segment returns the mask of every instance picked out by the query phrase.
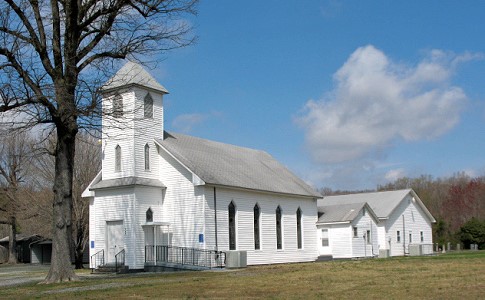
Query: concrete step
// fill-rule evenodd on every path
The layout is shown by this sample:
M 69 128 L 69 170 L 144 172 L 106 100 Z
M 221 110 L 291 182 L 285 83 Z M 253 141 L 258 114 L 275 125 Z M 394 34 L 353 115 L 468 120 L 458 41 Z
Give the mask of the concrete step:
M 316 261 L 329 261 L 333 260 L 333 259 L 332 255 L 322 255 L 318 257 Z
M 106 274 L 109 273 L 125 273 L 129 270 L 128 266 L 118 266 L 118 268 L 116 268 L 115 264 L 107 264 L 99 266 L 94 270 L 94 273 Z

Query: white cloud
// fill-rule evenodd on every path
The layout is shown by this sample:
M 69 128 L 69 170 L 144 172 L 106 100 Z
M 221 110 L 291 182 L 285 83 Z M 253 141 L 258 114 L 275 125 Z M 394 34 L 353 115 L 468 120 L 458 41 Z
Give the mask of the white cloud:
M 177 129 L 185 133 L 186 133 L 190 132 L 193 128 L 195 126 L 201 123 L 208 118 L 208 115 L 196 113 L 192 114 L 183 114 L 176 117 L 172 122 L 172 126 Z
M 472 54 L 456 55 L 439 50 L 430 51 L 427 57 L 414 66 L 395 63 L 382 52 L 371 45 L 357 49 L 334 75 L 335 88 L 319 101 L 309 100 L 296 121 L 304 130 L 306 146 L 316 162 L 328 164 L 364 160 L 373 160 L 384 157 L 397 140 L 414 141 L 439 137 L 455 126 L 459 121 L 460 115 L 467 102 L 467 97 L 461 88 L 450 84 L 450 80 L 456 65 L 461 62 L 478 58 Z
M 214 111 L 214 112 L 207 113 L 203 114 L 204 113 L 183 114 L 178 116 L 172 121 L 172 125 L 175 129 L 184 133 L 188 133 L 192 131 L 194 127 L 198 126 L 212 117 L 219 117 L 223 114 Z
M 406 173 L 404 169 L 392 169 L 394 170 L 389 170 L 385 175 L 384 177 L 386 181 L 391 182 L 393 182 L 400 178 L 402 178 L 406 176 Z

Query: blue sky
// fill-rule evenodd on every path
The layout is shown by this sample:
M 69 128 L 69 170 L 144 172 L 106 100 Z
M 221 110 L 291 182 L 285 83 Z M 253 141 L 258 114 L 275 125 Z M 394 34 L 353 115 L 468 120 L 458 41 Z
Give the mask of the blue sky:
M 212 0 L 200 2 L 198 16 L 190 21 L 194 24 L 198 42 L 193 46 L 168 53 L 155 69 L 149 71 L 171 92 L 165 99 L 165 125 L 167 130 L 174 131 L 241 146 L 265 150 L 314 187 L 330 187 L 334 189 L 371 189 L 402 176 L 417 176 L 424 174 L 440 177 L 463 171 L 473 176 L 485 176 L 485 1 L 232 1 Z

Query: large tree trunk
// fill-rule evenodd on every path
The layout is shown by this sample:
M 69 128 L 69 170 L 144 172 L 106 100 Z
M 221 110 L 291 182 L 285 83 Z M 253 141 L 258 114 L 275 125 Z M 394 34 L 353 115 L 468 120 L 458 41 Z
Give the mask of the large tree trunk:
M 50 270 L 44 282 L 47 283 L 70 281 L 78 279 L 77 275 L 74 272 L 71 262 L 72 220 L 72 187 L 75 147 L 75 136 L 77 132 L 77 124 L 66 121 L 71 127 L 57 126 L 57 142 L 55 164 L 54 194 L 53 209 L 53 245 Z
M 15 215 L 12 215 L 10 219 L 10 223 L 9 242 L 9 254 L 8 263 L 11 264 L 15 264 L 18 262 L 17 258 L 18 256 L 16 238 L 16 219 Z

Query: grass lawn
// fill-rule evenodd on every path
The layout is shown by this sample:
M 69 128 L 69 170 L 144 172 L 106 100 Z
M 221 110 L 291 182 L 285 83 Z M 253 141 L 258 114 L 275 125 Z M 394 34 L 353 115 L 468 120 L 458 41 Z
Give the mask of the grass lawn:
M 50 298 L 55 299 L 140 299 L 181 298 L 185 299 L 208 298 L 257 298 L 342 299 L 485 299 L 485 251 L 446 254 L 432 257 L 405 257 L 399 258 L 320 262 L 249 267 L 245 269 L 225 271 L 185 272 L 171 273 L 148 273 L 121 275 L 105 278 L 87 275 L 87 271 L 81 271 L 82 280 L 68 283 L 49 285 L 29 284 L 13 287 L 3 287 L 0 291 L 0 299 Z

